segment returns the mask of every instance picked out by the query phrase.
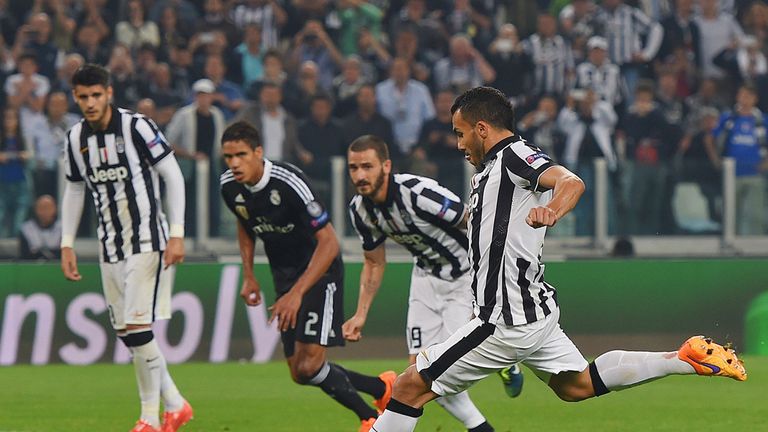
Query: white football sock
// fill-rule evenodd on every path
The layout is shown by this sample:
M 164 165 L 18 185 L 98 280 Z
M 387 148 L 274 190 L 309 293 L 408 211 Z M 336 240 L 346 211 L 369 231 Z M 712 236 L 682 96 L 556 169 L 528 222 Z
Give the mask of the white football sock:
M 137 379 L 141 404 L 141 419 L 155 427 L 160 427 L 159 413 L 160 403 L 160 391 L 165 363 L 164 358 L 158 347 L 156 340 L 152 339 L 151 341 L 143 345 L 129 348 L 133 355 L 133 362 Z
M 161 384 L 161 393 L 165 411 L 177 411 L 183 408 L 184 400 L 170 375 L 164 357 L 163 359 L 163 374 Z
M 694 368 L 689 364 L 679 359 L 676 352 L 644 352 L 622 351 L 611 351 L 601 355 L 594 360 L 595 365 L 600 376 L 606 387 L 611 390 L 621 390 L 672 374 L 695 374 Z
M 393 412 L 387 409 L 378 417 L 371 429 L 371 432 L 413 432 L 418 421 L 418 417 L 413 417 Z
M 478 426 L 486 421 L 485 418 L 474 404 L 466 391 L 454 395 L 444 396 L 436 399 L 435 401 L 453 416 L 463 423 L 468 430 Z

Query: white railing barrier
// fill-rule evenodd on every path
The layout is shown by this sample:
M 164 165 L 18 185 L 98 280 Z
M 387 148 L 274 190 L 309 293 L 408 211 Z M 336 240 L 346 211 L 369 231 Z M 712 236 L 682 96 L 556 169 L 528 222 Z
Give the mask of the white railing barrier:
M 347 173 L 346 172 L 346 159 L 341 156 L 335 156 L 331 158 L 331 197 L 332 223 L 339 238 L 345 238 L 347 217 L 346 192 Z
M 606 160 L 603 158 L 596 158 L 593 160 L 595 176 L 594 209 L 594 246 L 601 249 L 607 248 L 608 244 L 608 203 L 609 197 L 608 172 Z
M 736 231 L 736 205 L 735 160 L 732 158 L 724 158 L 722 167 L 723 209 L 723 221 L 722 244 L 723 248 L 730 248 L 734 246 Z
M 196 198 L 196 204 L 195 208 L 196 214 L 196 238 L 195 240 L 196 250 L 203 250 L 205 245 L 209 238 L 210 229 L 209 225 L 210 221 L 209 199 L 210 195 L 210 176 L 209 161 L 207 160 L 197 160 L 195 164 L 196 182 L 195 186 Z

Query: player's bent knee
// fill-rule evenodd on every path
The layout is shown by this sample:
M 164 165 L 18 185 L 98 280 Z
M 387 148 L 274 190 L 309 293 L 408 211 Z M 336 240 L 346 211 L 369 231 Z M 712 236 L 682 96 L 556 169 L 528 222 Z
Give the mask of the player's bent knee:
M 145 331 L 129 333 L 127 333 L 123 336 L 119 336 L 125 345 L 129 348 L 142 346 L 152 341 L 154 338 L 153 332 L 149 329 Z
M 319 368 L 314 362 L 304 361 L 298 361 L 294 363 L 291 369 L 291 376 L 294 382 L 301 385 L 305 385 L 309 384 L 310 380 L 317 374 Z
M 565 402 L 579 402 L 594 396 L 594 392 L 589 389 L 574 385 L 559 385 L 559 386 L 550 384 L 550 386 L 558 397 Z

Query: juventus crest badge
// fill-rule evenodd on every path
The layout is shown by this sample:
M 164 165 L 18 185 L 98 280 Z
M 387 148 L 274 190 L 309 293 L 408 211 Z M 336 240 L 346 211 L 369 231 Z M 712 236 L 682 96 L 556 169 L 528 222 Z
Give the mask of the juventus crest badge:
M 119 153 L 124 153 L 125 151 L 125 143 L 123 138 L 121 137 L 117 137 L 116 140 L 116 151 Z

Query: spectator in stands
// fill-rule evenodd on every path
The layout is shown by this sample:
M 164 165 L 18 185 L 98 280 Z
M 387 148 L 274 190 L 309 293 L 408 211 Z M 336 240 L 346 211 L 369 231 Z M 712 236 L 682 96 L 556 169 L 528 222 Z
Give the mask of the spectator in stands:
M 744 32 L 748 35 L 755 37 L 760 44 L 765 55 L 768 56 L 768 4 L 762 1 L 753 1 L 749 7 L 746 14 L 742 18 Z
M 589 39 L 594 35 L 597 26 L 595 19 L 596 6 L 592 0 L 573 0 L 560 11 L 558 17 L 560 25 L 560 34 L 570 42 L 575 62 L 580 63 L 586 59 L 587 54 L 586 45 Z
M 8 98 L 8 105 L 23 112 L 21 114 L 23 118 L 29 113 L 38 113 L 42 112 L 46 98 L 50 90 L 50 84 L 48 78 L 38 73 L 38 67 L 35 55 L 31 52 L 22 54 L 17 61 L 19 73 L 9 76 L 4 85 L 4 90 Z
M 25 164 L 31 157 L 26 143 L 21 133 L 19 110 L 7 106 L 3 111 L 2 129 L 0 129 L 0 238 L 15 237 L 27 213 L 29 204 L 29 187 L 25 172 Z
M 86 63 L 104 64 L 108 61 L 109 55 L 109 51 L 102 43 L 103 39 L 100 31 L 95 25 L 89 24 L 79 28 L 77 35 L 77 47 L 75 52 L 81 55 Z
M 207 79 L 200 79 L 193 84 L 194 102 L 177 110 L 167 127 L 165 135 L 178 157 L 186 183 L 185 191 L 187 196 L 188 208 L 195 209 L 196 198 L 197 194 L 196 181 L 197 175 L 193 161 L 207 161 L 209 170 L 209 201 L 210 205 L 209 216 L 210 225 L 209 230 L 210 235 L 218 235 L 219 217 L 218 192 L 219 176 L 221 169 L 219 140 L 225 128 L 225 118 L 223 112 L 217 107 L 213 105 L 216 89 L 214 83 Z M 196 230 L 196 211 L 187 211 L 186 224 L 192 231 Z
M 135 68 L 133 60 L 127 47 L 121 44 L 115 44 L 112 50 L 109 62 L 106 67 L 111 73 L 113 92 L 113 99 L 114 103 L 120 106 L 134 106 L 140 97 L 137 78 L 135 74 Z
M 719 114 L 717 109 L 710 107 L 703 107 L 698 116 L 699 123 L 695 129 L 695 134 L 689 139 L 681 140 L 676 156 L 677 169 L 680 182 L 695 182 L 706 200 L 710 221 L 721 221 L 721 212 L 717 202 L 721 196 L 722 174 L 716 169 L 719 165 L 719 156 L 712 139 L 712 133 L 718 122 Z
M 674 13 L 667 16 L 660 21 L 663 31 L 663 38 L 657 56 L 660 61 L 664 62 L 668 57 L 672 56 L 676 49 L 683 49 L 687 56 L 692 59 L 695 65 L 699 66 L 701 63 L 699 58 L 701 45 L 701 30 L 694 18 L 693 0 L 675 0 L 675 4 Z
M 190 24 L 184 22 L 178 19 L 178 11 L 170 6 L 166 6 L 162 11 L 159 23 L 159 27 L 161 43 L 159 48 L 160 50 L 160 59 L 167 60 L 170 55 L 170 50 L 174 47 L 183 46 L 187 45 L 191 37 L 194 26 L 194 22 Z
M 566 104 L 558 116 L 557 123 L 560 130 L 566 137 L 565 147 L 562 158 L 563 164 L 571 170 L 579 175 L 587 185 L 595 185 L 594 158 L 604 158 L 610 171 L 615 173 L 618 167 L 618 162 L 612 142 L 612 136 L 618 119 L 611 103 L 603 100 L 592 90 L 575 89 L 570 92 L 566 100 Z M 581 201 L 574 211 L 576 235 L 593 234 L 594 220 L 594 203 L 595 197 L 594 188 L 588 188 Z
M 737 102 L 732 111 L 723 112 L 717 126 L 712 132 L 716 147 L 723 156 L 734 158 L 736 163 L 736 206 L 737 234 L 742 235 L 763 235 L 766 231 L 765 199 L 766 185 L 764 174 L 768 169 L 768 159 L 765 155 L 768 146 L 766 132 L 768 117 L 757 108 L 758 98 L 755 87 L 746 83 L 740 87 L 737 94 Z
M 574 62 L 570 46 L 564 38 L 557 34 L 557 24 L 555 18 L 548 14 L 540 14 L 537 21 L 537 32 L 524 41 L 524 49 L 531 58 L 534 65 L 533 86 L 530 92 L 531 96 L 537 97 L 544 94 L 552 94 L 563 95 L 574 72 Z
M 264 74 L 263 61 L 264 50 L 261 43 L 261 29 L 258 24 L 252 23 L 246 26 L 244 32 L 243 42 L 235 48 L 236 55 L 240 57 L 239 61 L 242 72 L 242 85 L 243 91 L 247 92 L 251 86 L 262 78 Z
M 157 48 L 160 43 L 160 35 L 158 27 L 155 22 L 146 20 L 144 6 L 141 0 L 128 0 L 127 5 L 127 20 L 121 21 L 117 23 L 115 34 L 117 42 L 126 46 L 129 50 L 134 51 L 144 44 L 149 44 Z
M 343 118 L 355 110 L 356 97 L 357 93 L 362 86 L 369 82 L 362 74 L 361 67 L 361 59 L 356 55 L 351 55 L 345 61 L 342 69 L 342 73 L 334 79 L 333 86 L 333 95 L 336 102 L 334 109 L 334 116 L 338 118 Z
M 297 121 L 294 116 L 282 107 L 282 88 L 270 82 L 264 82 L 260 89 L 259 104 L 252 103 L 246 104 L 233 120 L 233 122 L 242 120 L 250 123 L 261 133 L 264 151 L 264 157 L 271 160 L 305 164 L 311 163 L 311 155 L 304 150 L 298 139 Z
M 422 82 L 427 82 L 430 80 L 431 70 L 429 65 L 435 63 L 426 52 L 420 49 L 420 45 L 417 32 L 412 28 L 406 27 L 398 31 L 394 44 L 394 52 L 392 57 L 405 59 L 410 67 L 413 78 Z M 391 66 L 391 61 L 386 64 L 385 74 L 380 73 L 379 76 L 383 76 L 389 73 L 389 69 Z
M 641 82 L 635 92 L 635 99 L 622 121 L 622 128 L 626 138 L 629 163 L 629 196 L 632 234 L 657 235 L 661 228 L 662 214 L 667 197 L 664 191 L 667 186 L 669 164 L 677 144 L 669 141 L 669 126 L 662 112 L 654 102 L 654 87 L 652 83 Z
M 13 45 L 16 33 L 18 27 L 18 23 L 16 18 L 8 6 L 8 0 L 0 0 L 0 37 L 4 42 L 4 44 Z
M 455 0 L 454 2 L 450 2 L 443 16 L 443 23 L 448 33 L 453 35 L 462 34 L 466 35 L 471 38 L 475 46 L 487 46 L 493 38 L 493 32 L 492 9 L 487 7 L 488 2 L 472 2 L 469 0 Z
M 44 76 L 49 80 L 55 79 L 56 69 L 62 55 L 62 52 L 52 43 L 51 38 L 52 25 L 49 17 L 44 13 L 38 13 L 30 16 L 28 24 L 19 27 L 15 40 L 13 51 L 16 58 L 20 57 L 23 52 L 32 52 L 35 56 L 40 74 Z
M 434 100 L 436 113 L 434 118 L 425 122 L 421 129 L 418 147 L 424 150 L 426 160 L 433 162 L 436 167 L 436 178 L 438 182 L 460 196 L 466 188 L 466 182 L 463 174 L 466 162 L 462 153 L 456 149 L 456 137 L 453 129 L 451 107 L 456 96 L 453 92 L 447 90 L 436 93 Z
M 228 45 L 233 46 L 240 42 L 240 37 L 238 28 L 234 25 L 226 11 L 226 6 L 223 0 L 205 0 L 204 5 L 204 13 L 196 29 L 196 34 L 202 34 L 216 31 L 224 34 L 228 42 Z
M 276 48 L 278 44 L 279 38 L 280 30 L 287 20 L 287 14 L 283 8 L 277 0 L 243 0 L 234 5 L 231 10 L 231 18 L 238 29 L 243 30 L 247 24 L 254 23 L 259 25 L 262 31 L 262 43 L 264 49 Z
M 538 99 L 537 108 L 529 112 L 517 123 L 517 130 L 522 136 L 535 144 L 556 161 L 560 160 L 562 155 L 565 138 L 565 134 L 561 131 L 557 124 L 559 109 L 557 98 L 553 95 L 545 95 Z
M 72 53 L 66 55 L 62 64 L 57 71 L 57 77 L 52 86 L 52 91 L 61 91 L 67 95 L 68 107 L 68 111 L 71 113 L 79 113 L 79 109 L 76 104 L 72 92 L 72 77 L 77 69 L 82 66 L 85 62 L 82 56 L 76 53 Z
M 116 20 L 115 15 L 111 9 L 107 6 L 107 0 L 82 0 L 80 9 L 79 9 L 75 18 L 77 25 L 75 27 L 81 29 L 90 26 L 94 27 L 97 31 L 100 40 L 110 40 L 115 26 Z
M 324 94 L 319 94 L 314 96 L 310 102 L 310 115 L 299 124 L 298 137 L 303 147 L 311 157 L 301 167 L 312 181 L 313 185 L 321 197 L 323 202 L 330 202 L 331 158 L 335 156 L 345 156 L 348 143 L 343 140 L 343 131 L 340 123 L 331 117 L 333 103 L 330 97 Z
M 76 25 L 75 20 L 70 17 L 69 6 L 64 0 L 43 0 L 34 2 L 31 9 L 30 14 L 44 13 L 51 18 L 51 41 L 56 48 L 65 52 L 72 49 L 72 38 Z
M 57 207 L 54 198 L 50 195 L 42 195 L 34 202 L 33 217 L 22 224 L 19 233 L 19 259 L 26 260 L 55 260 L 60 258 L 61 226 L 60 222 L 57 218 Z
M 185 90 L 176 84 L 173 79 L 170 67 L 167 63 L 158 63 L 153 69 L 151 73 L 150 80 L 146 88 L 146 92 L 142 97 L 152 98 L 156 105 L 157 110 L 153 118 L 159 126 L 163 126 L 167 125 L 176 110 L 186 98 Z
M 264 53 L 263 62 L 263 69 L 264 73 L 262 78 L 251 85 L 247 93 L 248 99 L 255 100 L 259 99 L 261 86 L 265 83 L 270 83 L 281 87 L 284 100 L 292 100 L 297 99 L 298 89 L 293 80 L 288 79 L 288 75 L 285 71 L 283 65 L 283 59 L 280 53 L 276 50 L 270 50 Z
M 714 64 L 714 59 L 725 49 L 737 47 L 743 35 L 743 31 L 733 15 L 721 11 L 719 0 L 700 0 L 701 14 L 694 19 L 699 28 L 706 30 L 701 32 L 700 58 L 701 64 L 701 75 L 706 78 L 712 78 L 720 80 L 720 90 L 727 88 L 721 80 L 726 77 L 725 71 Z
M 519 39 L 516 27 L 508 23 L 501 26 L 497 36 L 489 46 L 488 60 L 496 73 L 496 78 L 492 85 L 505 93 L 514 106 L 518 106 L 524 104 L 526 93 L 529 87 L 533 65 L 530 56 L 526 53 L 522 44 Z
M 297 119 L 302 120 L 306 118 L 309 114 L 309 107 L 312 100 L 315 96 L 321 94 L 330 95 L 320 84 L 319 79 L 319 71 L 317 65 L 311 61 L 305 61 L 299 68 L 297 79 L 297 85 L 295 88 L 295 92 L 286 96 L 284 105 Z
M 664 115 L 668 123 L 672 128 L 669 132 L 675 134 L 669 138 L 678 141 L 685 126 L 684 122 L 688 114 L 688 108 L 684 101 L 680 96 L 678 90 L 678 80 L 673 70 L 663 69 L 657 73 L 658 88 L 657 89 L 656 100 L 658 107 Z
M 755 85 L 765 80 L 768 73 L 768 62 L 765 55 L 761 50 L 761 43 L 755 36 L 745 36 L 737 51 L 736 58 L 741 80 Z
M 638 81 L 647 73 L 646 68 L 648 62 L 655 58 L 663 38 L 663 29 L 659 23 L 652 20 L 640 10 L 625 4 L 623 0 L 603 0 L 594 19 L 598 28 L 596 34 L 605 37 L 608 42 L 608 53 L 611 61 L 620 67 L 627 86 L 627 102 L 630 106 L 633 102 L 634 91 Z
M 158 0 L 153 3 L 149 12 L 149 20 L 159 23 L 163 21 L 164 17 L 168 10 L 174 11 L 174 18 L 178 17 L 180 23 L 182 28 L 191 28 L 196 24 L 199 17 L 198 11 L 194 4 L 187 0 Z
M 33 165 L 32 176 L 35 198 L 44 195 L 56 195 L 58 191 L 58 161 L 62 150 L 62 146 L 66 139 L 66 132 L 72 126 L 79 121 L 79 116 L 68 112 L 68 95 L 59 91 L 50 93 L 47 102 L 46 113 L 32 116 L 24 126 L 24 136 L 28 139 L 33 151 Z
M 294 47 L 291 54 L 292 64 L 299 66 L 305 64 L 305 62 L 310 61 L 314 62 L 317 66 L 319 74 L 319 83 L 326 91 L 330 91 L 332 87 L 332 82 L 343 62 L 342 55 L 326 32 L 323 28 L 321 23 L 317 21 L 309 21 L 299 33 L 294 38 Z
M 369 83 L 360 87 L 356 95 L 356 111 L 344 118 L 342 122 L 342 131 L 345 143 L 350 143 L 362 135 L 374 135 L 380 137 L 386 142 L 394 142 L 391 122 L 377 111 L 376 91 L 374 86 Z M 402 158 L 396 146 L 392 146 L 391 159 L 397 162 Z
M 137 112 L 149 118 L 155 118 L 157 112 L 157 108 L 155 102 L 150 98 L 144 98 L 139 100 L 136 104 L 136 112 Z M 159 125 L 158 125 L 163 132 L 165 128 Z
M 606 101 L 616 108 L 623 100 L 626 90 L 619 67 L 611 62 L 607 57 L 608 42 L 605 38 L 598 36 L 592 36 L 587 43 L 588 60 L 578 65 L 576 72 L 576 88 L 593 90 L 600 100 Z
M 365 0 L 342 0 L 337 3 L 338 12 L 341 23 L 339 35 L 339 46 L 341 53 L 345 56 L 353 54 L 358 54 L 358 39 L 362 31 L 366 31 L 370 33 L 373 38 L 377 40 L 381 38 L 381 24 L 384 14 L 377 6 Z
M 392 122 L 395 141 L 401 153 L 409 154 L 412 147 L 417 144 L 418 135 L 424 122 L 435 116 L 435 109 L 428 88 L 422 83 L 410 78 L 410 68 L 406 60 L 401 58 L 395 58 L 390 69 L 390 78 L 376 85 L 376 97 L 380 113 Z
M 407 28 L 415 32 L 418 43 L 418 51 L 426 65 L 432 65 L 446 54 L 446 49 L 449 33 L 435 15 L 428 13 L 425 0 L 407 0 L 400 11 L 394 12 L 390 24 L 390 40 L 396 40 L 402 30 Z M 396 52 L 395 57 L 402 55 Z
M 387 67 L 391 61 L 392 56 L 382 41 L 373 37 L 368 30 L 362 29 L 359 33 L 357 44 L 357 54 L 360 60 L 361 73 L 365 81 L 370 82 L 377 82 L 381 76 L 386 74 Z
M 217 89 L 214 95 L 214 103 L 218 108 L 222 110 L 226 120 L 232 119 L 236 112 L 242 108 L 244 104 L 244 96 L 239 85 L 225 79 L 226 67 L 222 57 L 219 55 L 209 55 L 206 59 L 204 69 L 204 77 L 212 81 Z
M 451 90 L 458 95 L 471 88 L 483 85 L 495 81 L 496 73 L 493 68 L 486 60 L 472 45 L 466 36 L 458 35 L 451 38 L 450 43 L 449 56 L 439 60 L 435 65 L 433 71 L 433 82 L 437 91 Z

